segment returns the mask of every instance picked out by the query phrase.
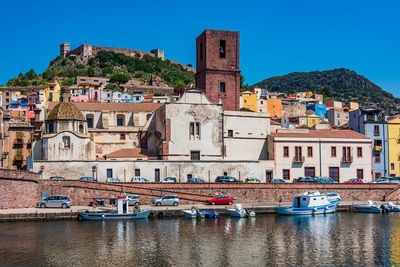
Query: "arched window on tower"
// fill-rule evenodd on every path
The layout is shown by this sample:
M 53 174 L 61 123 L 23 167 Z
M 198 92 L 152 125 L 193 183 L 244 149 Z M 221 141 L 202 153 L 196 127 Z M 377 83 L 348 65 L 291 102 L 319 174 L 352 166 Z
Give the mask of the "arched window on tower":
M 63 144 L 63 148 L 65 149 L 69 149 L 70 147 L 70 137 L 68 136 L 63 136 L 62 138 Z
M 82 133 L 84 132 L 84 128 L 83 124 L 79 124 L 79 132 Z

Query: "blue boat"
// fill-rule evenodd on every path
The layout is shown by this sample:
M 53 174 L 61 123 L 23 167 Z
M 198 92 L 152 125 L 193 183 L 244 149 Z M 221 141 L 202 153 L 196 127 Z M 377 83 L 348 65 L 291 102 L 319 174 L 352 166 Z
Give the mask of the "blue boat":
M 192 209 L 190 210 L 184 210 L 182 211 L 187 219 L 193 219 L 212 218 L 219 218 L 220 216 L 221 215 L 217 213 L 212 211 L 201 211 L 196 208 L 197 207 L 192 207 Z
M 291 207 L 275 207 L 276 212 L 281 215 L 312 215 L 323 214 L 334 213 L 340 201 L 342 201 L 339 195 L 335 193 L 325 194 L 321 194 L 317 191 L 313 191 L 307 192 L 295 196 Z
M 128 220 L 143 219 L 147 219 L 153 210 L 146 210 L 142 211 L 138 208 L 131 211 L 129 209 L 129 203 L 130 199 L 125 196 L 117 199 L 117 211 L 101 211 L 91 212 L 89 211 L 79 212 L 78 218 L 85 220 Z

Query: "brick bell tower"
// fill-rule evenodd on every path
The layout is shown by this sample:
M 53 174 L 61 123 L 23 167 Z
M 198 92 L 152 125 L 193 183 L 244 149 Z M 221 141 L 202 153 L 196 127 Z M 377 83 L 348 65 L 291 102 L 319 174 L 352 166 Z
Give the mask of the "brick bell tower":
M 206 30 L 196 38 L 196 87 L 204 90 L 207 97 L 212 101 L 217 103 L 221 98 L 223 106 L 223 110 L 239 111 L 240 107 L 240 81 L 239 58 L 239 32 L 233 31 L 211 30 Z

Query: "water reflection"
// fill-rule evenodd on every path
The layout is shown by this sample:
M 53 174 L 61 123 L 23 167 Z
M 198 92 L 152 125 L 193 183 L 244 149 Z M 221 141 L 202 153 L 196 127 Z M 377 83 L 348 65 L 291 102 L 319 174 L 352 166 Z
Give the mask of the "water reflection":
M 338 213 L 324 216 L 304 216 L 290 217 L 270 215 L 249 219 L 222 218 L 218 220 L 189 220 L 179 219 L 128 221 L 100 221 L 96 222 L 80 221 L 28 222 L 0 223 L 0 265 L 79 265 L 83 266 L 104 265 L 177 266 L 215 266 L 310 265 L 393 265 L 400 264 L 400 214 L 372 214 Z

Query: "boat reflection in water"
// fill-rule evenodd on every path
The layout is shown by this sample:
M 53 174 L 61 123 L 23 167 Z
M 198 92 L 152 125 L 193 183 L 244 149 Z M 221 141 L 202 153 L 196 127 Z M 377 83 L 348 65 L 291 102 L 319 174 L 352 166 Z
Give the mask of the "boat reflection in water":
M 370 265 L 375 266 L 400 265 L 400 213 L 374 214 L 350 213 L 341 213 L 313 216 L 289 216 L 261 215 L 251 219 L 239 219 L 222 217 L 218 220 L 197 220 L 175 219 L 119 221 L 69 221 L 0 223 L 0 251 L 1 265 L 53 265 L 60 266 L 81 264 L 85 266 L 102 265 L 167 266 L 234 266 L 299 265 L 303 266 L 336 265 Z

